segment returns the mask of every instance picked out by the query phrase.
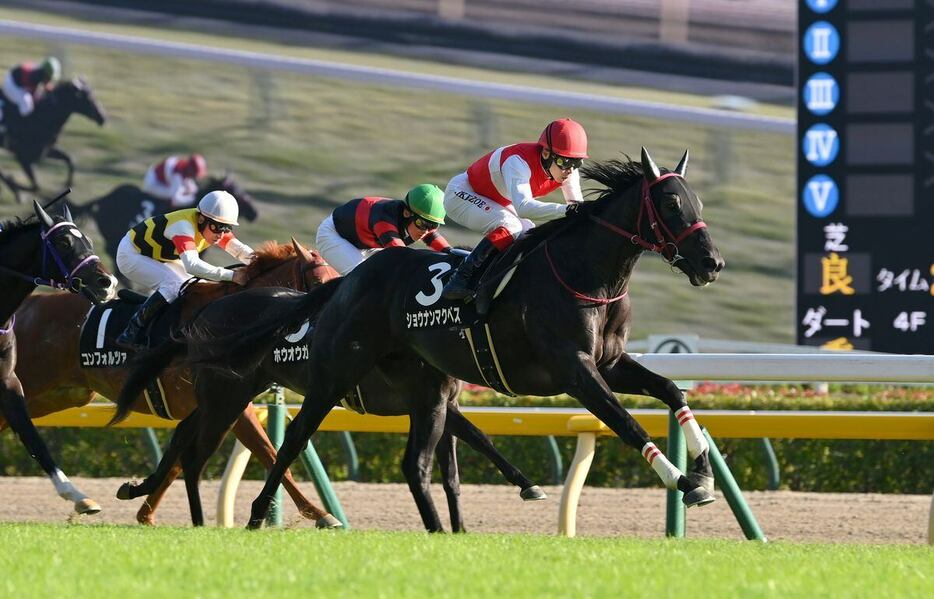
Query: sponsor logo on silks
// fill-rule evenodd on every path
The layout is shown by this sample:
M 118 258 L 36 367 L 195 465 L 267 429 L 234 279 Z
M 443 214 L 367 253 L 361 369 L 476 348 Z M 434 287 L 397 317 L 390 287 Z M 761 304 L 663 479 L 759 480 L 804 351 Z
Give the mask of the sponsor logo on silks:
M 466 201 L 479 207 L 487 207 L 487 202 L 479 196 L 474 195 L 462 190 L 455 192 L 456 196 Z
M 80 356 L 81 362 L 81 367 L 106 367 L 123 365 L 127 361 L 128 355 L 126 351 L 111 350 L 109 351 L 103 351 L 81 352 Z
M 839 201 L 839 190 L 837 185 L 833 179 L 827 175 L 819 174 L 809 179 L 806 183 L 802 192 L 802 200 L 807 211 L 813 216 L 819 218 L 825 217 L 833 213 L 837 206 Z
M 456 325 L 462 324 L 462 322 L 459 305 L 451 307 L 423 310 L 413 313 L 406 313 L 406 328 L 411 329 L 437 326 Z

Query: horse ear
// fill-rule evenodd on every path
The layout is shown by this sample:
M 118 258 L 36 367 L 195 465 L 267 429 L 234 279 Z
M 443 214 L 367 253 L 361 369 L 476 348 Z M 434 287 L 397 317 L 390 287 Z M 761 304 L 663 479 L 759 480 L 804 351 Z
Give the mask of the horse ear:
M 686 170 L 689 158 L 689 151 L 690 150 L 686 149 L 682 157 L 675 170 L 676 173 L 682 177 L 685 177 L 686 173 Z
M 46 229 L 50 229 L 55 225 L 52 219 L 39 203 L 38 201 L 34 200 L 34 208 L 35 212 L 43 225 L 44 225 Z
M 314 263 L 314 258 L 309 251 L 305 248 L 293 237 L 291 237 L 291 241 L 297 255 L 301 257 L 305 263 Z
M 68 204 L 63 202 L 63 215 L 66 221 L 74 223 L 74 220 L 70 211 Z
M 644 176 L 650 183 L 658 179 L 661 175 L 659 168 L 653 161 L 644 145 L 641 149 L 641 160 Z

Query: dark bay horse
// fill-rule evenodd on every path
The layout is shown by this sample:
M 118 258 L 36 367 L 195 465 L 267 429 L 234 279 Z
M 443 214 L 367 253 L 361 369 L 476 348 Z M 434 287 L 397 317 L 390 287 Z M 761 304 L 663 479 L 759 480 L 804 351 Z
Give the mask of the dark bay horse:
M 125 184 L 115 188 L 106 195 L 75 207 L 74 214 L 79 221 L 86 218 L 93 219 L 105 242 L 105 252 L 115 259 L 120 241 L 131 227 L 152 216 L 163 214 L 172 210 L 170 202 L 151 196 L 135 185 Z M 198 199 L 210 191 L 221 190 L 231 193 L 238 202 L 240 216 L 250 222 L 255 221 L 258 215 L 255 199 L 228 173 L 221 177 L 209 177 L 199 185 L 199 189 L 196 195 Z M 124 286 L 130 286 L 130 282 L 118 272 L 117 277 Z
M 713 479 L 705 441 L 677 385 L 637 364 L 625 351 L 631 316 L 628 288 L 637 260 L 645 250 L 657 252 L 697 287 L 715 281 L 724 264 L 701 217 L 702 204 L 685 179 L 688 152 L 672 172 L 662 172 L 643 148 L 641 163 L 613 161 L 589 165 L 581 172 L 604 187 L 597 199 L 581 204 L 575 213 L 536 228 L 514 244 L 509 256 L 523 255 L 510 282 L 490 308 L 488 322 L 497 347 L 502 372 L 515 393 L 534 395 L 570 394 L 613 430 L 625 444 L 641 452 L 667 488 L 681 490 L 687 507 L 713 502 Z M 432 454 L 444 428 L 446 387 L 451 376 L 470 382 L 485 383 L 461 327 L 411 328 L 405 317 L 408 297 L 421 297 L 421 304 L 430 308 L 457 258 L 403 248 L 391 248 L 378 253 L 341 279 L 330 282 L 303 296 L 272 290 L 249 291 L 214 303 L 212 313 L 256 314 L 249 324 L 231 318 L 225 327 L 187 331 L 190 360 L 243 373 L 252 372 L 278 337 L 295 330 L 305 319 L 317 314 L 316 330 L 309 347 L 306 380 L 311 382 L 300 412 L 292 422 L 262 492 L 253 503 L 249 527 L 261 527 L 284 469 L 291 463 L 331 408 L 374 367 L 412 396 L 411 430 L 403 467 L 428 530 L 443 530 L 429 492 Z M 660 452 L 642 428 L 618 402 L 614 393 L 646 394 L 660 399 L 679 417 L 693 464 L 685 475 Z
M 104 110 L 84 81 L 78 78 L 68 81 L 61 82 L 38 100 L 32 113 L 11 123 L 7 116 L 7 130 L 0 144 L 11 152 L 27 177 L 30 185 L 24 186 L 18 183 L 11 174 L 0 173 L 0 180 L 10 188 L 18 202 L 22 201 L 20 191 L 38 192 L 40 188 L 32 167 L 43 158 L 61 160 L 66 164 L 68 171 L 65 187 L 72 186 L 74 174 L 74 163 L 70 155 L 56 145 L 59 136 L 71 114 L 81 114 L 101 126 L 107 121 Z M 6 113 L 14 109 L 7 106 Z
M 16 314 L 17 351 L 20 357 L 16 372 L 25 390 L 29 412 L 33 418 L 88 404 L 96 393 L 109 398 L 116 398 L 130 370 L 124 367 L 87 369 L 80 367 L 79 336 L 90 306 L 83 298 L 67 294 L 46 294 L 29 297 Z M 309 252 L 293 240 L 293 245 L 266 244 L 257 249 L 257 257 L 249 267 L 247 288 L 261 286 L 284 286 L 297 289 L 307 289 L 338 275 L 315 253 Z M 161 374 L 168 414 L 184 420 L 196 407 L 190 373 L 184 367 L 171 367 Z M 235 417 L 234 431 L 240 441 L 269 469 L 274 461 L 275 450 L 255 415 L 252 404 L 247 404 Z M 182 298 L 182 322 L 206 305 L 217 298 L 244 289 L 234 284 L 201 282 L 189 286 Z M 303 515 L 327 527 L 340 526 L 339 521 L 316 506 L 303 494 L 289 474 L 286 478 L 285 487 Z M 163 495 L 181 469 L 172 462 L 173 475 L 164 485 L 154 489 L 136 515 L 141 524 L 154 524 L 154 513 Z M 142 413 L 152 413 L 151 407 L 141 396 L 133 397 L 129 409 Z M 6 424 L 0 420 L 0 429 Z
M 139 483 L 124 483 L 117 496 L 128 499 L 147 494 L 165 484 L 165 478 L 172 475 L 169 469 L 178 458 L 182 461 L 193 524 L 204 525 L 198 483 L 206 462 L 215 452 L 239 413 L 251 404 L 252 398 L 275 382 L 299 393 L 305 394 L 313 381 L 307 381 L 304 361 L 277 361 L 271 354 L 245 378 L 233 377 L 214 369 L 200 369 L 196 372 L 195 385 L 198 407 L 177 428 L 159 466 L 148 478 Z M 461 413 L 457 399 L 462 388 L 461 382 L 449 376 L 442 389 L 446 414 L 444 428 L 435 451 L 440 467 L 452 528 L 456 533 L 465 531 L 459 499 L 460 481 L 456 453 L 456 439 L 460 438 L 491 461 L 509 482 L 519 487 L 521 499 L 528 501 L 547 499 L 545 493 L 497 451 L 488 437 Z M 187 352 L 183 342 L 168 343 L 134 360 L 137 366 L 129 377 L 117 401 L 118 410 L 112 421 L 117 422 L 127 415 L 135 399 L 172 359 Z M 407 389 L 398 387 L 378 369 L 366 375 L 356 386 L 369 414 L 385 416 L 410 415 L 413 405 Z M 214 312 L 209 305 L 192 323 L 192 327 L 209 326 Z M 391 367 L 418 371 L 422 364 L 401 360 Z M 245 323 L 256 314 L 242 314 Z M 225 322 L 232 315 L 225 311 L 222 317 Z M 312 330 L 302 334 L 307 338 L 313 334 Z
M 4 290 L 0 297 L 0 413 L 52 481 L 58 494 L 65 499 L 73 502 L 78 513 L 98 513 L 101 507 L 75 487 L 56 464 L 30 418 L 23 385 L 16 372 L 19 355 L 18 330 L 21 323 L 13 316 L 17 309 L 40 284 L 61 288 L 83 296 L 64 294 L 88 306 L 90 302 L 101 303 L 113 297 L 117 281 L 103 267 L 94 252 L 91 242 L 73 223 L 66 205 L 61 214 L 50 215 L 39 204 L 33 203 L 38 220 L 10 221 L 0 224 L 0 282 Z M 49 372 L 47 362 L 43 361 L 46 377 Z

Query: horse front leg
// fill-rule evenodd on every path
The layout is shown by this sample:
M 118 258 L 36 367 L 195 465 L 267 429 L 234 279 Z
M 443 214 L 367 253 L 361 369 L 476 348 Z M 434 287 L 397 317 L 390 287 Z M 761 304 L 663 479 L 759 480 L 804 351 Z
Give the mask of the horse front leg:
M 448 505 L 452 531 L 456 533 L 466 532 L 463 522 L 463 518 L 460 508 L 460 481 L 457 460 L 456 445 L 457 439 L 446 430 L 441 436 L 436 447 L 435 452 L 441 472 L 443 486 L 446 496 Z
M 272 468 L 276 460 L 276 451 L 259 421 L 252 404 L 249 404 L 237 418 L 233 426 L 233 431 L 238 440 L 258 459 L 268 471 Z M 284 476 L 283 485 L 303 517 L 314 520 L 317 528 L 339 528 L 343 526 L 341 522 L 332 515 L 317 506 L 308 498 L 304 495 L 292 476 L 291 471 L 287 469 Z
M 39 192 L 39 187 L 35 173 L 32 164 L 23 159 L 17 158 L 18 162 L 29 181 L 30 185 L 29 187 L 20 186 L 17 184 L 21 190 L 26 191 L 35 192 Z
M 73 160 L 68 153 L 67 153 L 55 146 L 51 146 L 47 151 L 46 158 L 60 160 L 65 163 L 67 170 L 67 175 L 65 185 L 65 187 L 71 187 L 73 182 L 75 168 Z
M 714 489 L 714 479 L 709 457 L 709 445 L 681 391 L 673 381 L 655 373 L 638 363 L 627 354 L 623 354 L 615 363 L 601 368 L 600 372 L 613 392 L 630 394 L 647 395 L 658 399 L 667 405 L 677 419 L 682 429 L 689 454 L 693 462 L 687 477 L 695 483 L 703 487 L 711 494 Z
M 434 405 L 415 405 L 410 412 L 410 426 L 409 437 L 402 465 L 402 470 L 426 529 L 430 532 L 443 532 L 443 528 L 432 498 L 430 494 L 430 486 L 433 463 L 433 454 L 444 432 L 446 409 L 445 402 Z
M 579 400 L 581 404 L 611 429 L 623 442 L 639 451 L 659 476 L 666 488 L 684 492 L 683 502 L 689 507 L 711 503 L 714 499 L 704 486 L 692 481 L 667 459 L 635 419 L 618 402 L 611 389 L 600 373 L 589 355 L 581 354 L 568 393 Z
M 10 427 L 15 432 L 30 455 L 36 460 L 52 482 L 59 496 L 74 503 L 74 509 L 79 514 L 98 514 L 101 510 L 100 505 L 77 488 L 57 465 L 29 416 L 20 381 L 13 373 L 9 373 L 4 379 L 0 380 L 0 410 Z
M 10 190 L 13 195 L 14 199 L 17 204 L 23 203 L 23 198 L 20 192 L 21 188 L 11 175 L 8 175 L 0 170 L 0 181 Z

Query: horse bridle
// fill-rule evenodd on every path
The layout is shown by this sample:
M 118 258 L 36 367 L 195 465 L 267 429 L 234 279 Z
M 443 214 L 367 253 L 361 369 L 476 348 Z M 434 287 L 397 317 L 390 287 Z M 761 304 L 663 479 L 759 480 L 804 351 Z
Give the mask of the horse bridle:
M 619 235 L 630 240 L 633 244 L 661 255 L 672 268 L 683 258 L 679 251 L 678 244 L 694 232 L 707 226 L 701 219 L 697 221 L 676 236 L 670 230 L 660 217 L 651 199 L 651 188 L 662 181 L 674 177 L 683 178 L 679 173 L 672 172 L 663 174 L 650 183 L 647 178 L 643 178 L 642 189 L 639 212 L 636 221 L 636 233 L 629 232 L 595 215 L 588 215 L 591 220 Z M 598 298 L 585 295 L 572 288 L 560 275 L 551 258 L 546 241 L 543 245 L 547 261 L 558 282 L 577 299 L 592 302 L 599 305 L 604 305 L 621 300 L 629 293 L 625 289 L 620 295 L 610 298 Z M 649 226 L 656 238 L 655 243 L 649 242 L 639 235 L 644 214 L 648 220 Z
M 47 230 L 43 230 L 40 236 L 43 242 L 42 274 L 38 276 L 28 275 L 4 266 L 0 266 L 0 270 L 38 286 L 42 285 L 78 293 L 83 290 L 86 286 L 81 278 L 74 275 L 86 265 L 100 261 L 99 255 L 91 254 L 84 258 L 70 271 L 52 241 L 52 235 L 57 229 L 67 226 L 77 229 L 76 225 L 69 221 L 61 221 Z M 51 254 L 65 280 L 61 281 L 46 276 L 48 259 Z

